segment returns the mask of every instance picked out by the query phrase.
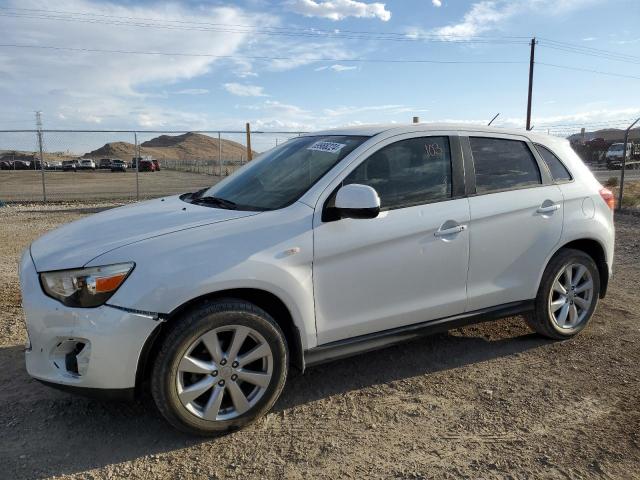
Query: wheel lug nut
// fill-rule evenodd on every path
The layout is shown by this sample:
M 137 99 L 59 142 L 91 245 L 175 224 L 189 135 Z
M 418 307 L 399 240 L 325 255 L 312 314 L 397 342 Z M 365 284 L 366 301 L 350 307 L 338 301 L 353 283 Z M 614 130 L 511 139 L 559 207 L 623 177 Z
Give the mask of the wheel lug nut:
M 235 374 L 231 376 L 231 380 L 235 381 L 238 377 L 237 374 Z
M 224 366 L 224 364 L 225 366 L 227 362 L 226 359 L 222 359 L 220 362 L 220 364 Z
M 232 367 L 234 368 L 237 368 L 239 364 L 237 361 L 235 361 L 232 363 Z
M 225 381 L 223 380 L 221 380 L 218 382 L 219 386 L 223 386 L 225 385 Z
M 218 375 L 218 371 L 216 370 L 215 370 L 210 374 L 214 377 Z

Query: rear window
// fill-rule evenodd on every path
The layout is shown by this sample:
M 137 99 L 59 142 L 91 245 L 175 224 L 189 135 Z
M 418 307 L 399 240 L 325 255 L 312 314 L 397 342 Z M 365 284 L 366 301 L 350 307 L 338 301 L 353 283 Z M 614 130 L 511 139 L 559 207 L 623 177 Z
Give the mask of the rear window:
M 536 148 L 542 157 L 550 172 L 552 177 L 555 182 L 567 182 L 572 180 L 571 174 L 569 172 L 556 155 L 547 148 L 536 143 Z
M 512 189 L 524 188 L 541 184 L 541 178 L 537 163 L 527 144 L 521 141 L 504 139 L 481 137 L 470 137 L 471 148 L 475 167 L 476 181 L 476 189 L 479 194 Z

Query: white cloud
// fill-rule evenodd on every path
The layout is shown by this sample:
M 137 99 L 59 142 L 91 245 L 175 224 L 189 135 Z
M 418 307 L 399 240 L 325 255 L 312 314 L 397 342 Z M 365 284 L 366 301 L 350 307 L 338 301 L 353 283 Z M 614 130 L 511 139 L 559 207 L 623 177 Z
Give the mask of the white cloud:
M 357 67 L 355 66 L 350 66 L 338 64 L 333 64 L 335 65 L 327 66 L 323 66 L 313 69 L 316 71 L 321 71 L 329 69 L 338 72 L 353 70 L 357 69 Z
M 346 106 L 334 108 L 327 108 L 323 110 L 324 114 L 331 117 L 335 117 L 348 116 L 365 113 L 380 112 L 384 113 L 386 115 L 395 115 L 407 113 L 411 113 L 426 112 L 426 109 L 398 104 L 386 104 L 388 105 L 354 106 Z
M 57 51 L 45 49 L 7 49 L 0 50 L 0 124 L 21 121 L 26 126 L 32 125 L 33 110 L 42 110 L 47 128 L 78 128 L 88 123 L 100 124 L 101 128 L 113 127 L 122 128 L 163 124 L 178 128 L 184 126 L 195 127 L 204 121 L 202 115 L 195 116 L 171 106 L 156 107 L 153 98 L 168 96 L 157 93 L 166 85 L 168 93 L 203 94 L 205 89 L 180 88 L 180 82 L 202 76 L 224 65 L 231 71 L 235 60 L 201 56 L 183 56 L 115 54 L 79 51 Z M 175 22 L 203 22 L 245 25 L 245 33 L 232 34 L 194 29 L 128 27 L 100 22 L 71 22 L 32 18 L 0 17 L 0 30 L 5 41 L 9 43 L 80 48 L 169 52 L 223 56 L 243 55 L 244 49 L 255 40 L 251 25 L 277 25 L 279 20 L 271 15 L 249 12 L 233 7 L 197 6 L 169 1 L 164 3 L 120 4 L 94 0 L 58 0 L 55 10 L 82 12 L 89 18 L 93 15 L 108 15 L 133 19 L 156 19 Z M 6 0 L 2 5 L 7 7 L 41 9 L 54 9 L 42 0 Z M 289 43 L 289 39 L 279 39 L 283 43 Z
M 484 0 L 473 3 L 460 22 L 434 29 L 431 33 L 439 35 L 446 39 L 466 39 L 494 29 L 507 20 L 514 16 L 529 12 L 547 14 L 563 14 L 596 3 L 602 2 L 605 0 Z
M 432 2 L 433 6 L 438 8 L 442 6 L 442 1 L 440 0 L 432 0 Z
M 226 83 L 222 86 L 230 93 L 237 96 L 254 97 L 263 97 L 269 96 L 263 92 L 263 87 L 255 85 L 242 84 L 238 83 Z
M 471 37 L 492 29 L 500 22 L 512 16 L 517 11 L 516 3 L 505 3 L 487 0 L 475 3 L 471 7 L 471 8 L 463 17 L 462 21 L 458 23 L 438 28 L 433 32 L 444 37 L 467 38 Z
M 174 92 L 175 94 L 188 95 L 199 95 L 208 94 L 209 90 L 208 89 L 196 88 L 193 88 L 189 89 L 184 89 Z
M 325 18 L 336 21 L 350 17 L 363 18 L 377 18 L 386 22 L 391 18 L 391 12 L 387 10 L 384 3 L 375 2 L 371 3 L 353 0 L 329 0 L 325 1 L 303 0 L 290 0 L 284 3 L 294 12 L 309 17 L 316 17 Z

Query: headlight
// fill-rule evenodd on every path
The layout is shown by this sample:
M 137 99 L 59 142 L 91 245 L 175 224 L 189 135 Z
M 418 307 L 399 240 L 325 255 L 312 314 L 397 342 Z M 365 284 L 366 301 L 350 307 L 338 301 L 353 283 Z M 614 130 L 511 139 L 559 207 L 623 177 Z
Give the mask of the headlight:
M 135 263 L 126 263 L 80 269 L 56 271 L 41 273 L 40 278 L 43 289 L 47 295 L 70 307 L 96 307 L 105 303 L 117 290 L 134 268 Z

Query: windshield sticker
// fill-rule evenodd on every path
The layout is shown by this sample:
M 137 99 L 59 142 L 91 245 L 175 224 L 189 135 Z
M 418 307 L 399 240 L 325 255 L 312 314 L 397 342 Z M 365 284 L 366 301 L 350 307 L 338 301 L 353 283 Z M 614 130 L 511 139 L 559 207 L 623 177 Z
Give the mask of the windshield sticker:
M 335 153 L 339 152 L 342 148 L 346 146 L 346 144 L 337 143 L 324 141 L 318 141 L 313 144 L 306 149 L 308 150 L 315 151 L 319 151 L 329 153 Z

